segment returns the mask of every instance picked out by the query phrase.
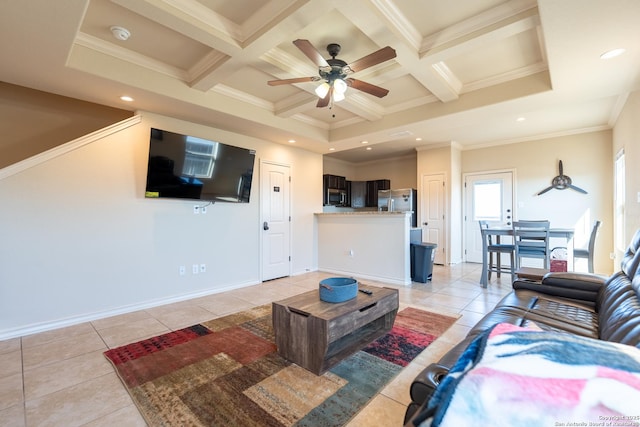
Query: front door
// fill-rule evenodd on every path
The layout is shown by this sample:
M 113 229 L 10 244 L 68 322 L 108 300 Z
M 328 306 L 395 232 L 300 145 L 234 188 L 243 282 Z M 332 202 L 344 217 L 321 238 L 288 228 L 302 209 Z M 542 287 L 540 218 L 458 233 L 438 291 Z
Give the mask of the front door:
M 261 162 L 261 173 L 260 177 L 261 189 L 261 208 L 262 252 L 262 281 L 290 275 L 290 202 L 289 198 L 290 190 L 290 166 L 267 162 Z
M 432 175 L 422 175 L 422 182 L 420 202 L 420 222 L 422 230 L 422 238 L 423 242 L 435 243 L 437 246 L 434 259 L 435 264 L 446 264 L 445 231 L 445 201 L 444 174 L 434 174 Z
M 464 216 L 465 222 L 465 258 L 467 262 L 482 263 L 482 244 L 480 230 L 478 221 L 483 220 L 488 222 L 490 226 L 511 226 L 513 219 L 513 175 L 512 171 L 480 174 L 470 174 L 465 177 L 465 212 Z M 501 261 L 506 261 L 508 257 L 502 257 Z

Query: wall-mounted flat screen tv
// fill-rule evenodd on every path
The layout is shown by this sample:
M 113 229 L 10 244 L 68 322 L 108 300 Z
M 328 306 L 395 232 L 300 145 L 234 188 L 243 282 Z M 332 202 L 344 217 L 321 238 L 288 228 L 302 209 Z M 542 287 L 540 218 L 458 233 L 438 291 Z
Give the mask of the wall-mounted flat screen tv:
M 151 128 L 150 133 L 149 152 L 145 198 L 164 198 L 245 203 L 249 203 L 255 156 L 255 151 L 197 137 L 179 134 L 159 129 Z

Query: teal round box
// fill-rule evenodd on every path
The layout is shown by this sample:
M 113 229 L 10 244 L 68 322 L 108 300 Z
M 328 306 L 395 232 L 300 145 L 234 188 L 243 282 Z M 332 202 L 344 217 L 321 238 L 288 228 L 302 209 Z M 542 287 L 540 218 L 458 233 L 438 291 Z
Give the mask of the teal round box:
M 320 300 L 331 303 L 340 303 L 354 298 L 357 296 L 358 288 L 358 281 L 352 278 L 342 277 L 336 277 L 332 278 L 328 278 L 320 281 L 319 290 Z

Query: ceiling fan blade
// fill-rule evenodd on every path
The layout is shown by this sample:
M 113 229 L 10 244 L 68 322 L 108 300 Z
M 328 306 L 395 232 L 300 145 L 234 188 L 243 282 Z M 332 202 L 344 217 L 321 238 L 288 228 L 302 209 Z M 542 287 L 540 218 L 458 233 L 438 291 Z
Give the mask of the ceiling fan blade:
M 541 195 L 549 191 L 555 187 L 552 186 L 550 186 L 541 191 L 537 193 L 537 195 Z
M 559 175 L 562 176 L 563 174 L 563 165 L 562 160 L 559 160 Z
M 396 52 L 392 47 L 387 46 L 379 50 L 357 60 L 347 65 L 345 68 L 349 68 L 353 72 L 357 72 L 378 64 L 394 58 L 396 57 Z
M 579 192 L 583 194 L 588 194 L 587 191 L 584 190 L 574 185 L 569 184 L 568 187 L 574 189 L 574 190 Z
M 328 106 L 330 102 L 333 91 L 333 86 L 331 86 L 325 97 L 318 100 L 316 107 L 318 108 L 322 108 Z
M 329 65 L 324 57 L 320 53 L 308 40 L 302 39 L 297 39 L 292 43 L 301 50 L 313 63 L 319 67 L 328 67 Z
M 320 77 L 302 77 L 300 78 L 282 79 L 276 80 L 272 80 L 267 82 L 269 86 L 274 86 L 286 84 L 300 83 L 305 82 L 310 82 L 320 80 Z
M 350 78 L 346 80 L 348 85 L 358 90 L 362 91 L 380 98 L 384 97 L 388 94 L 389 90 L 383 88 L 360 80 Z

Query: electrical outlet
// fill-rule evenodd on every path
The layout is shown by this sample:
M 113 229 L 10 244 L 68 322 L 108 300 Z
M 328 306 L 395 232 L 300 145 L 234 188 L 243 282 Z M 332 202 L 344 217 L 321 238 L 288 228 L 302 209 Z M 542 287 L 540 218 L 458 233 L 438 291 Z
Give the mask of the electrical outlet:
M 199 214 L 200 212 L 200 207 L 196 205 L 196 206 L 193 207 L 194 211 L 192 212 L 195 214 Z
M 199 266 L 197 264 L 193 264 L 192 267 L 192 272 L 194 275 L 198 274 L 199 270 Z
M 200 264 L 200 273 L 206 273 L 206 264 Z
M 184 276 L 186 274 L 186 270 L 185 266 L 181 265 L 180 267 L 179 265 L 179 274 L 180 276 Z
M 205 215 L 207 212 L 207 207 L 205 206 L 203 206 L 200 208 L 201 214 Z

